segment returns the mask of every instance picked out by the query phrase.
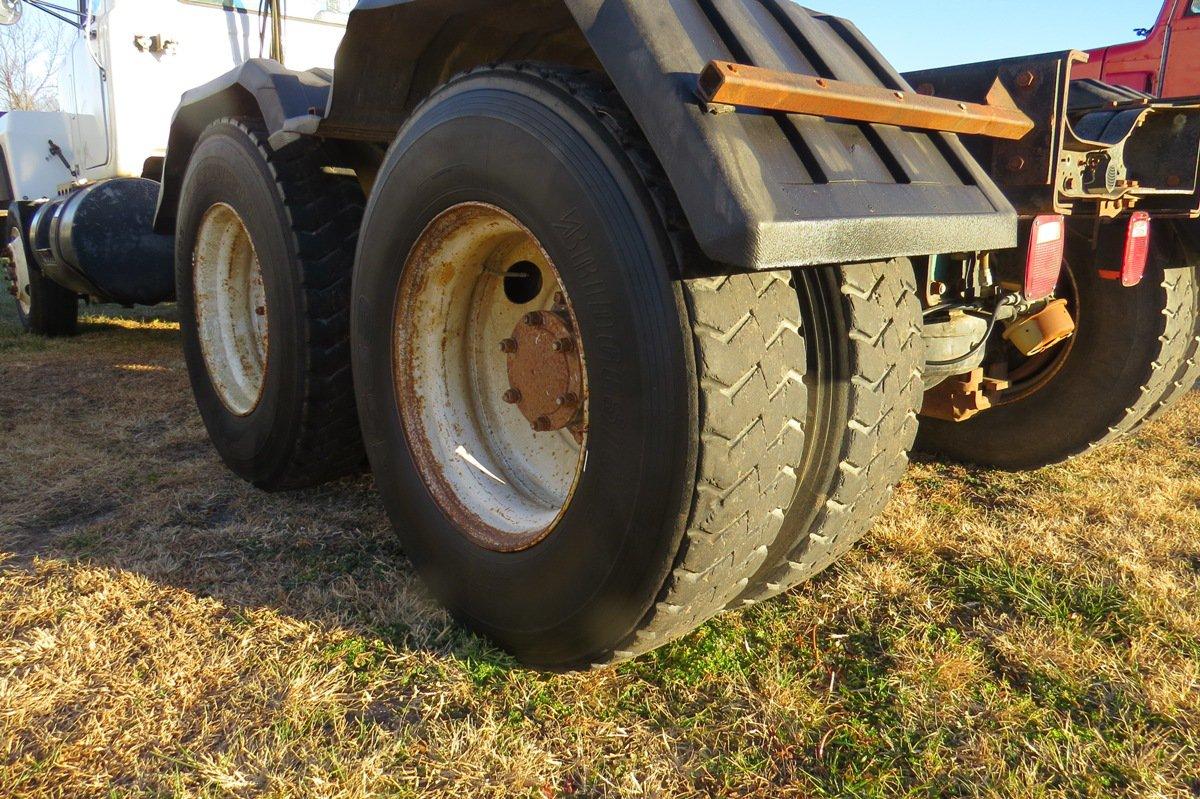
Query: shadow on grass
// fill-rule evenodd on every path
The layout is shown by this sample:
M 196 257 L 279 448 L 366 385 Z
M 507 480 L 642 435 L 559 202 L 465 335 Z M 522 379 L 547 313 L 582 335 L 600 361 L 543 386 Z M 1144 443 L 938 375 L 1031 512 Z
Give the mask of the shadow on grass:
M 8 434 L 0 440 L 0 553 L 8 553 L 0 569 L 33 568 L 36 558 L 58 559 L 147 576 L 155 582 L 219 601 L 232 614 L 265 610 L 285 614 L 355 640 L 374 640 L 399 649 L 423 649 L 454 660 L 474 679 L 487 679 L 517 666 L 509 656 L 452 622 L 425 593 L 402 552 L 367 474 L 310 490 L 268 495 L 236 479 L 219 460 L 195 411 L 179 347 L 179 334 L 172 310 L 103 308 L 87 310 L 78 337 L 50 342 L 22 336 L 7 315 L 0 319 L 0 411 Z M 19 343 L 6 350 L 2 343 L 10 339 Z

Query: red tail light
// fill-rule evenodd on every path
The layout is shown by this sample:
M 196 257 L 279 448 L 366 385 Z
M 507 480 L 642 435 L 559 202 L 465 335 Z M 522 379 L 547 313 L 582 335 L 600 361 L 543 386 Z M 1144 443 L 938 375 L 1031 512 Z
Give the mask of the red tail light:
M 1148 213 L 1140 211 L 1134 213 L 1130 219 L 1121 272 L 1122 285 L 1129 287 L 1137 286 L 1142 280 L 1148 260 L 1151 237 L 1151 219 Z
M 1030 235 L 1024 283 L 1024 294 L 1026 299 L 1035 300 L 1042 299 L 1052 294 L 1058 282 L 1062 267 L 1065 244 L 1065 226 L 1064 217 L 1060 215 L 1045 215 L 1034 218 Z

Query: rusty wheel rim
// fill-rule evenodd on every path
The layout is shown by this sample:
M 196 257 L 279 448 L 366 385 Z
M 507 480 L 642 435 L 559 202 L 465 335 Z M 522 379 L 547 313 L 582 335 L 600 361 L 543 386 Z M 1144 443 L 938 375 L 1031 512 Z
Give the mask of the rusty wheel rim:
M 238 416 L 250 415 L 258 405 L 263 394 L 269 349 L 267 304 L 261 266 L 243 221 L 232 206 L 218 202 L 207 210 L 199 227 L 193 251 L 193 281 L 196 324 L 202 353 L 210 380 L 218 396 L 229 411 Z
M 472 541 L 493 551 L 512 552 L 527 549 L 550 535 L 567 510 L 583 468 L 587 434 L 587 387 L 584 355 L 573 308 L 551 259 L 533 234 L 511 214 L 490 204 L 464 203 L 444 211 L 427 226 L 408 255 L 400 281 L 394 313 L 393 376 L 403 428 L 420 475 L 446 517 Z
M 21 229 L 14 225 L 10 230 L 7 254 L 12 264 L 15 296 L 17 303 L 22 314 L 28 318 L 32 310 L 32 301 L 30 285 L 30 270 L 25 255 L 25 250 L 21 237 Z

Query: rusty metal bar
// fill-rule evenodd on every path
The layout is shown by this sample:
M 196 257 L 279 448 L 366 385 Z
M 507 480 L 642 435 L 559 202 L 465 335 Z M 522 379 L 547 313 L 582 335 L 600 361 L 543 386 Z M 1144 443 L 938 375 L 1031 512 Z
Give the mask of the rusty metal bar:
M 1032 119 L 1016 108 L 955 101 L 907 92 L 749 66 L 714 60 L 703 71 L 699 80 L 700 95 L 709 103 L 923 129 L 1015 140 L 1021 139 L 1036 127 Z

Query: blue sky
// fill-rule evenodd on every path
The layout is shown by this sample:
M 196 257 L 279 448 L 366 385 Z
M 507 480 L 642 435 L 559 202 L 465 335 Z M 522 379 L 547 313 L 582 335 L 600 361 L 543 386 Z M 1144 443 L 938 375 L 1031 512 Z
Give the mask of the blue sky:
M 892 0 L 800 0 L 801 4 L 817 10 L 830 12 L 853 20 L 900 71 L 1074 48 L 1085 49 L 1135 40 L 1134 28 L 1152 26 L 1163 0 Z

